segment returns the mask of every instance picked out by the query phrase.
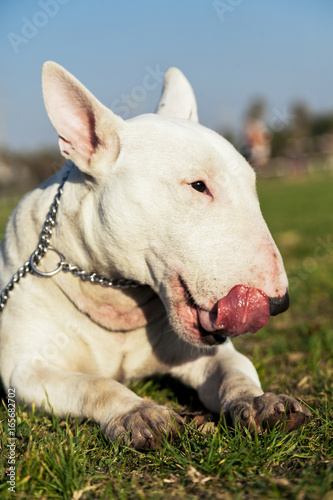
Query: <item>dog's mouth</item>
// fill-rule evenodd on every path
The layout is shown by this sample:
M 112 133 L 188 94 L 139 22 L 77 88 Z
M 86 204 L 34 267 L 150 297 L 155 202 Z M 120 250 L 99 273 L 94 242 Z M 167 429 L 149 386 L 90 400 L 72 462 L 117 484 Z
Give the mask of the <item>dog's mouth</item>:
M 197 305 L 184 281 L 180 277 L 179 284 L 183 291 L 183 300 L 176 305 L 177 315 L 184 328 L 190 341 L 200 345 L 215 345 L 223 343 L 228 337 L 233 338 L 248 333 L 255 333 L 266 324 L 270 316 L 270 305 L 268 296 L 265 293 L 258 289 L 240 284 L 233 287 L 226 296 L 221 299 L 209 310 L 203 308 Z

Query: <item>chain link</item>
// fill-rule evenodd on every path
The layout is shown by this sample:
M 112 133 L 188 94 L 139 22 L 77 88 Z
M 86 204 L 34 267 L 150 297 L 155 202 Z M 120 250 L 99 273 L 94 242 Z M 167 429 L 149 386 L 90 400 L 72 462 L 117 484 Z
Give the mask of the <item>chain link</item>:
M 0 313 L 2 312 L 9 298 L 9 294 L 17 283 L 29 273 L 33 273 L 43 277 L 50 277 L 61 271 L 72 274 L 74 276 L 78 277 L 82 280 L 106 287 L 121 288 L 138 287 L 139 283 L 133 280 L 123 278 L 117 279 L 109 279 L 97 274 L 96 272 L 89 273 L 81 269 L 77 265 L 72 265 L 65 261 L 64 256 L 56 249 L 50 245 L 50 241 L 56 221 L 56 217 L 62 194 L 64 185 L 68 178 L 70 171 L 69 169 L 58 188 L 58 189 L 46 218 L 36 250 L 31 255 L 29 260 L 24 263 L 12 277 L 10 281 L 2 291 L 0 295 Z M 38 270 L 37 267 L 49 249 L 57 253 L 60 259 L 58 266 L 54 271 L 46 272 Z
M 26 276 L 31 270 L 30 261 L 26 261 L 23 266 L 21 266 L 18 270 L 13 276 L 10 281 L 7 285 L 2 291 L 0 297 L 0 313 L 2 312 L 6 304 L 9 297 L 9 292 L 11 292 L 16 284 L 19 283 L 20 279 Z
M 117 279 L 109 279 L 97 274 L 96 272 L 89 273 L 79 268 L 78 266 L 69 264 L 68 262 L 63 261 L 58 265 L 61 265 L 62 271 L 70 273 L 84 281 L 88 281 L 94 284 L 98 284 L 105 287 L 123 288 L 136 287 L 140 284 L 135 281 L 123 278 Z

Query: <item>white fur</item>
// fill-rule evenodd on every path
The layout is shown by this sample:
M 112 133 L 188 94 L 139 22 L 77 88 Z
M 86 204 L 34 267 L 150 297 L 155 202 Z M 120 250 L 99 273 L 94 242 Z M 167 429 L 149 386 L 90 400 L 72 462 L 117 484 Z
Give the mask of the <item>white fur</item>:
M 71 263 L 109 277 L 124 277 L 137 280 L 145 286 L 127 291 L 101 288 L 64 273 L 48 279 L 31 274 L 22 280 L 12 292 L 1 318 L 0 358 L 2 379 L 5 388 L 15 387 L 19 398 L 28 402 L 47 406 L 45 391 L 56 413 L 90 417 L 104 427 L 116 416 L 132 409 L 141 399 L 122 385 L 133 379 L 168 372 L 198 390 L 199 395 L 208 408 L 215 411 L 225 410 L 243 392 L 256 396 L 262 394 L 258 377 L 252 363 L 234 350 L 230 341 L 220 346 L 206 348 L 188 343 L 186 328 L 177 314 L 179 300 L 176 279 L 182 276 L 198 306 L 209 309 L 239 283 L 258 288 L 273 298 L 286 292 L 287 282 L 282 260 L 262 217 L 257 199 L 254 171 L 231 145 L 216 133 L 197 123 L 197 108 L 192 88 L 179 70 L 172 68 L 167 72 L 164 90 L 156 115 L 144 115 L 125 122 L 102 105 L 73 77 L 57 64 L 48 62 L 43 69 L 43 90 L 47 111 L 60 136 L 60 147 L 64 156 L 75 164 L 63 192 L 52 243 Z M 26 196 L 10 218 L 1 248 L 0 269 L 0 286 L 4 287 L 12 275 L 36 247 L 46 214 L 69 163 L 53 178 Z M 52 269 L 58 260 L 50 251 L 40 264 L 42 269 Z M 206 182 L 209 194 L 196 192 L 190 185 L 196 181 Z

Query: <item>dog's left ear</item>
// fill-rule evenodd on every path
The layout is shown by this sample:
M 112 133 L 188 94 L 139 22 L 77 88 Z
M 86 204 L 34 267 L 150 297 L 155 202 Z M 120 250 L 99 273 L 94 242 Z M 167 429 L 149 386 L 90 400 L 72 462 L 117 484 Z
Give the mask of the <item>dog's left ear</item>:
M 162 93 L 156 112 L 158 115 L 171 116 L 187 119 L 198 122 L 197 104 L 193 90 L 190 84 L 182 72 L 173 66 L 166 71 Z
M 83 171 L 94 177 L 99 177 L 101 165 L 109 165 L 117 159 L 120 149 L 119 134 L 125 125 L 123 120 L 103 105 L 72 75 L 59 65 L 50 61 L 43 64 L 42 83 L 45 106 L 50 119 L 59 136 L 59 145 L 62 155 L 67 159 L 71 160 Z M 100 162 L 102 154 L 106 161 Z

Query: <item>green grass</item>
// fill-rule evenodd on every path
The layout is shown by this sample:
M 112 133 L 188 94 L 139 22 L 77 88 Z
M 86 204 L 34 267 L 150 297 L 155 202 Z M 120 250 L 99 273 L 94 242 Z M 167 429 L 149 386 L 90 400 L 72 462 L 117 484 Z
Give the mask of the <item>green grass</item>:
M 242 337 L 235 341 L 237 348 L 252 359 L 257 368 L 265 390 L 288 393 L 306 402 L 313 411 L 313 419 L 307 427 L 285 435 L 277 429 L 257 437 L 238 430 L 232 432 L 219 423 L 214 434 L 205 434 L 189 425 L 179 443 L 172 446 L 165 443 L 160 451 L 143 453 L 109 444 L 94 424 L 69 418 L 63 420 L 21 407 L 17 408 L 16 443 L 17 498 L 113 499 L 163 499 L 168 498 L 200 499 L 204 498 L 221 499 L 318 499 L 332 500 L 333 494 L 333 247 L 316 251 L 320 241 L 333 241 L 333 179 L 329 177 L 312 177 L 296 180 L 272 180 L 259 182 L 258 190 L 264 215 L 284 258 L 286 268 L 291 278 L 291 308 L 285 313 L 270 320 L 266 327 L 255 335 Z M 133 384 L 133 389 L 142 396 L 151 397 L 181 412 L 189 409 L 193 412 L 201 408 L 194 393 L 167 378 L 158 378 Z M 7 466 L 8 440 L 7 411 L 5 397 L 0 413 L 1 431 L 0 496 L 7 499 L 15 496 L 7 491 L 5 472 Z M 5 205 L 1 205 L 0 224 L 8 214 Z

